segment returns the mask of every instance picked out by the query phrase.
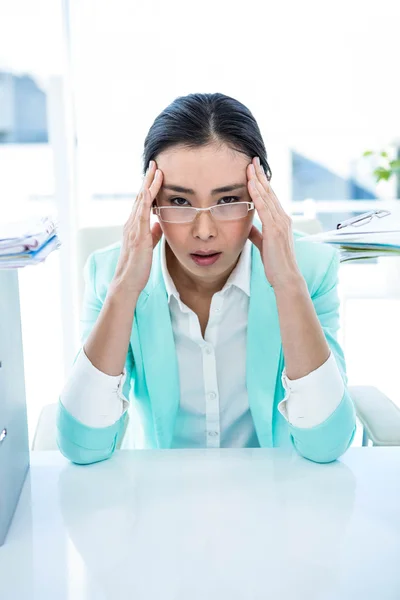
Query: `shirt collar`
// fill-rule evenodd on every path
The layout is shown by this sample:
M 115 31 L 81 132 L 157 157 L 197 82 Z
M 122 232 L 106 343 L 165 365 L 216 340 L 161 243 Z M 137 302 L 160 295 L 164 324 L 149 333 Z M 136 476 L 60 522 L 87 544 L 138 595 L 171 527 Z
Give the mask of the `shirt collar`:
M 221 291 L 222 293 L 232 286 L 235 286 L 240 289 L 250 297 L 251 256 L 251 248 L 252 242 L 247 238 L 238 262 Z M 180 296 L 172 279 L 168 271 L 166 260 L 166 240 L 163 234 L 160 242 L 161 246 L 161 269 L 165 284 L 169 303 L 171 296 L 174 296 L 179 302 Z

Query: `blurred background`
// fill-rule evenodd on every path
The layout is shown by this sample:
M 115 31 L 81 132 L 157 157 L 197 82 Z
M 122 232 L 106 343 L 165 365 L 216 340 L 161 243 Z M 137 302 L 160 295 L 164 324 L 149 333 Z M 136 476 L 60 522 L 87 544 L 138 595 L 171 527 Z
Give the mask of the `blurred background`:
M 79 244 L 82 230 L 104 226 L 123 226 L 141 184 L 143 141 L 154 119 L 175 97 L 194 92 L 219 92 L 235 97 L 250 108 L 262 130 L 273 175 L 271 184 L 286 211 L 300 220 L 317 220 L 323 230 L 333 229 L 342 220 L 377 207 L 391 207 L 400 201 L 399 176 L 378 179 L 374 172 L 387 159 L 400 158 L 400 90 L 398 70 L 399 4 L 397 0 L 320 2 L 314 0 L 242 3 L 204 0 L 200 6 L 179 0 L 135 2 L 123 0 L 0 0 L 0 222 L 6 222 L 24 217 L 50 215 L 58 221 L 62 247 L 40 265 L 19 270 L 29 426 L 31 439 L 42 407 L 56 401 L 79 346 L 79 318 L 82 278 Z M 400 336 L 400 259 L 384 258 L 342 265 L 340 277 L 341 311 L 340 340 L 345 350 L 350 385 L 376 385 L 400 406 L 397 342 Z

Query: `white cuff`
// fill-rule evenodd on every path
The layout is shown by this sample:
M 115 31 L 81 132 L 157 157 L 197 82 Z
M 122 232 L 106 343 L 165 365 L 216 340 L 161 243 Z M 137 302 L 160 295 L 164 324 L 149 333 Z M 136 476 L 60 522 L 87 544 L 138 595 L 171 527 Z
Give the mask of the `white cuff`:
M 286 392 L 285 397 L 278 405 L 278 410 L 292 426 L 303 428 L 312 428 L 322 423 L 331 416 L 341 402 L 345 389 L 345 385 L 332 351 L 330 355 L 324 364 L 304 377 L 294 380 L 288 379 L 285 368 L 282 374 L 282 384 Z
M 129 407 L 129 403 L 122 393 L 122 388 L 126 378 L 126 368 L 121 375 L 113 376 L 106 374 L 96 368 L 88 358 L 82 348 L 73 365 L 72 370 L 60 396 L 60 401 L 71 415 L 86 426 L 98 428 L 106 427 L 115 424 Z

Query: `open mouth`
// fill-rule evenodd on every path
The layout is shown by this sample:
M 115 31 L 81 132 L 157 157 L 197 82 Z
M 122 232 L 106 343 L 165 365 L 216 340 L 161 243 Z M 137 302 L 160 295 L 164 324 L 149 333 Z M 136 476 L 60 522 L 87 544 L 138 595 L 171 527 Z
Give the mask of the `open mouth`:
M 217 253 L 214 253 L 207 255 L 192 254 L 190 255 L 194 262 L 199 265 L 202 266 L 213 264 L 217 261 L 221 254 L 221 252 Z

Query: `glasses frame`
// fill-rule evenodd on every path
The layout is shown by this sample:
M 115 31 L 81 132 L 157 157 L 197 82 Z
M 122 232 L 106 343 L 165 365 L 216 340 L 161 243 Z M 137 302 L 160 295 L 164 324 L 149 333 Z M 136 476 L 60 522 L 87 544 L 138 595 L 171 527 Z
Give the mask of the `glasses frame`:
M 337 224 L 337 229 L 341 229 L 351 225 L 355 227 L 360 227 L 370 222 L 373 218 L 377 217 L 378 218 L 382 218 L 391 214 L 390 210 L 380 209 L 370 211 L 349 219 Z
M 203 211 L 210 211 L 211 215 L 215 220 L 224 222 L 233 221 L 239 220 L 246 217 L 251 210 L 254 210 L 255 207 L 254 202 L 247 202 L 243 201 L 224 205 L 214 205 L 208 208 L 199 208 L 188 206 L 176 206 L 160 207 L 156 206 L 152 207 L 152 212 L 160 218 L 162 222 L 170 223 L 181 224 L 193 223 L 197 216 L 197 214 Z M 246 204 L 248 208 L 247 215 L 233 219 L 219 219 L 213 214 L 215 208 L 222 206 L 230 206 L 231 204 L 236 206 Z M 193 218 L 189 221 L 166 221 L 162 218 L 160 213 L 162 208 L 175 209 L 179 210 L 184 209 L 190 209 L 194 214 Z

